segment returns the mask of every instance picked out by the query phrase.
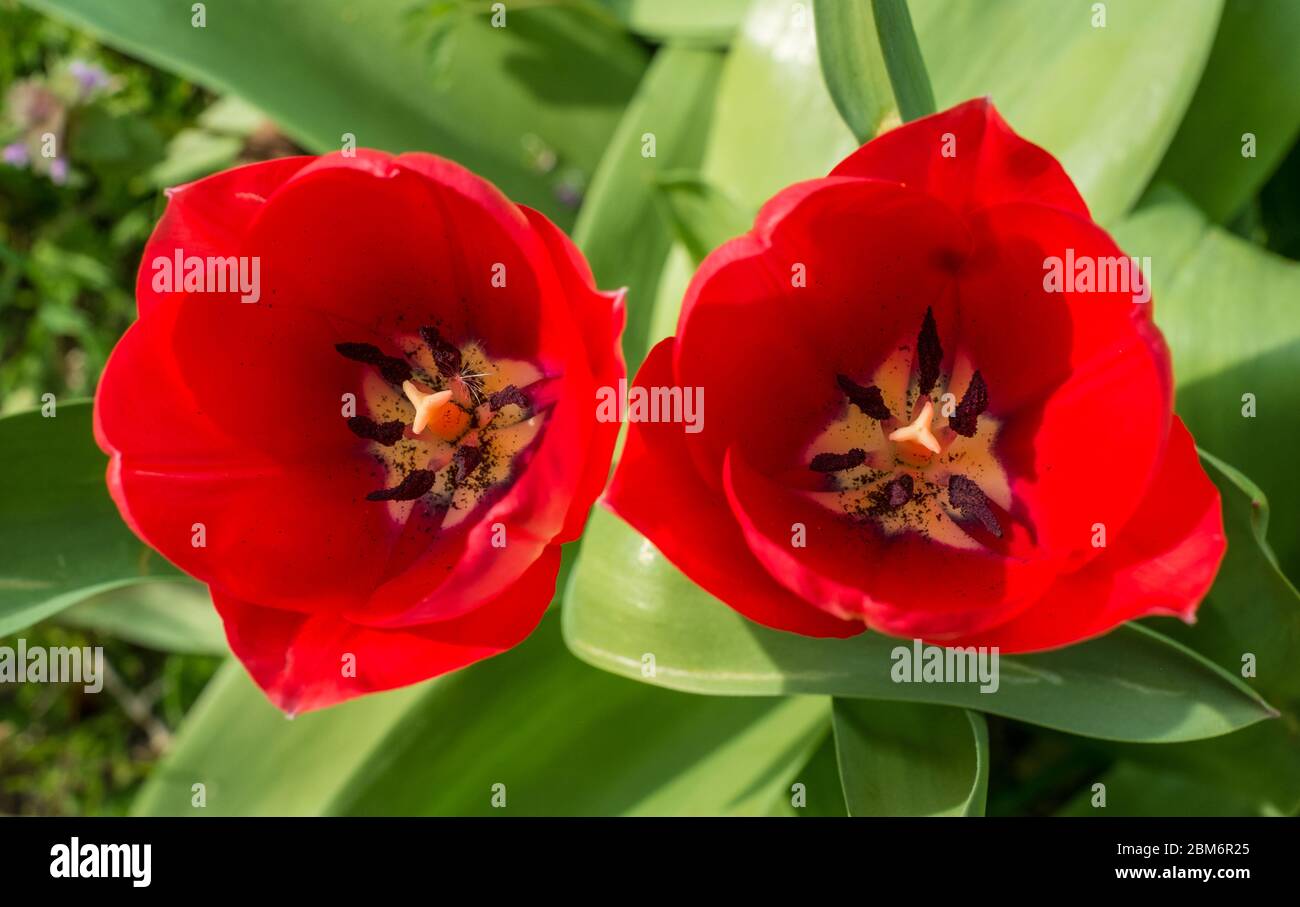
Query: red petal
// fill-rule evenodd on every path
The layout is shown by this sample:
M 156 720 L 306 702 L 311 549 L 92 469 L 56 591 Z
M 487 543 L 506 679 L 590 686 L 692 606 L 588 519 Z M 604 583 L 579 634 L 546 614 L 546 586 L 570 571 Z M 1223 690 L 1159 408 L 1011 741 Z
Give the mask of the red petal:
M 168 202 L 163 215 L 146 245 L 137 278 L 136 297 L 139 312 L 142 317 L 165 295 L 153 290 L 154 262 L 158 257 L 171 258 L 178 247 L 188 256 L 229 256 L 238 254 L 242 238 L 248 226 L 269 197 L 296 173 L 315 159 L 306 156 L 277 159 L 234 168 L 167 190 Z
M 260 607 L 213 589 L 213 600 L 223 619 L 231 648 L 269 698 L 282 710 L 294 714 L 325 707 L 368 693 L 395 688 L 435 677 L 493 656 L 518 644 L 536 627 L 552 598 L 560 560 L 560 547 L 552 545 L 513 586 L 472 612 L 457 619 L 397 630 L 384 630 L 360 626 L 327 614 L 305 615 Z M 355 665 L 355 676 L 345 676 L 345 665 Z
M 206 303 L 181 303 L 173 296 L 129 329 L 111 355 L 96 394 L 96 437 L 110 457 L 109 488 L 125 519 L 136 533 L 175 564 L 204 581 L 222 584 L 236 594 L 259 596 L 260 601 L 292 604 L 318 596 L 333 597 L 377 580 L 394 530 L 385 509 L 363 500 L 365 494 L 383 485 L 383 474 L 363 455 L 340 418 L 317 417 L 342 432 L 344 444 L 332 440 L 288 462 L 271 456 L 257 444 L 276 437 L 278 412 L 298 414 L 283 401 L 282 382 L 257 385 L 256 353 L 275 341 L 260 337 L 254 325 L 285 324 L 302 328 L 303 314 L 278 313 L 273 320 L 251 316 L 229 360 L 176 357 L 179 317 L 208 315 Z M 228 375 L 230 399 L 221 399 L 219 390 L 200 403 L 180 370 L 191 362 L 212 362 L 212 372 Z M 202 523 L 206 547 L 194 547 L 196 523 Z M 217 411 L 227 412 L 227 424 L 219 425 L 210 418 Z
M 481 340 L 493 356 L 547 361 L 547 370 L 562 371 L 572 333 L 570 319 L 545 248 L 521 211 L 484 180 L 453 163 L 422 154 L 391 158 L 373 154 L 350 159 L 331 154 L 303 170 L 264 207 L 245 238 L 244 254 L 261 256 L 262 282 L 274 304 L 311 308 L 329 315 L 356 340 L 413 333 L 422 324 L 434 323 L 451 341 Z M 505 286 L 493 286 L 494 275 L 504 279 Z
M 1040 650 L 1063 646 L 1108 632 L 1123 622 L 1149 616 L 1177 616 L 1192 622 L 1197 606 L 1210 589 L 1226 549 L 1219 492 L 1198 461 L 1194 442 L 1183 423 L 1175 417 L 1164 461 L 1135 516 L 1102 553 L 1077 572 L 1061 577 L 1042 597 L 1041 601 L 1009 622 L 967 637 L 931 639 L 947 645 L 995 645 L 1008 653 Z
M 698 475 L 687 449 L 688 438 L 681 424 L 636 422 L 630 424 L 622 456 L 605 498 L 606 506 L 643 534 L 690 579 L 746 617 L 768 627 L 814 636 L 848 637 L 864 630 L 862 623 L 834 618 L 781 588 L 752 556 L 724 499 Z M 675 342 L 671 337 L 654 346 L 634 380 L 634 387 L 675 386 L 672 368 Z
M 954 269 L 966 253 L 968 234 L 946 208 L 923 195 L 895 185 L 865 180 L 828 179 L 799 184 L 778 194 L 760 213 L 753 232 L 721 247 L 704 262 L 687 291 L 678 332 L 675 366 L 682 383 L 708 389 L 707 427 L 692 448 L 707 482 L 719 488 L 722 459 L 729 445 L 738 444 L 757 467 L 774 470 L 790 464 L 844 402 L 834 376 L 870 374 L 898 344 L 916 336 L 928 306 L 934 305 L 937 318 L 956 292 Z M 794 286 L 801 265 L 807 286 Z M 946 313 L 940 319 L 941 334 L 948 325 Z
M 1133 514 L 1162 456 L 1172 405 L 1172 376 L 1168 350 L 1151 320 L 1151 303 L 1134 302 L 1133 292 L 1049 292 L 1044 288 L 1045 260 L 1072 252 L 1077 260 L 1128 259 L 1109 237 L 1095 225 L 1058 210 L 1020 203 L 989 210 L 973 221 L 979 238 L 975 255 L 959 279 L 957 340 L 980 369 L 990 392 L 990 414 L 1004 422 L 996 450 L 1009 474 L 1015 498 L 1025 504 L 1040 547 L 1059 552 L 1083 550 L 1088 556 L 1093 523 L 1102 523 L 1117 532 Z
M 921 190 L 964 213 L 1007 202 L 1026 201 L 1060 208 L 1086 218 L 1090 212 L 1063 168 L 1051 154 L 1014 133 L 987 98 L 979 98 L 898 127 L 879 136 L 851 154 L 833 170 L 831 176 L 855 176 L 900 182 Z
M 574 539 L 580 534 L 592 504 L 605 485 L 619 430 L 619 422 L 598 422 L 594 416 L 595 391 L 602 387 L 617 388 L 619 380 L 626 376 L 626 365 L 622 351 L 621 338 L 626 318 L 624 289 L 611 294 L 598 291 L 588 264 L 572 241 L 543 215 L 526 207 L 522 209 L 547 246 L 565 294 L 574 310 L 576 324 L 583 337 L 594 383 L 592 396 L 593 408 L 592 437 L 582 472 L 583 478 L 574 496 L 565 525 L 556 541 L 561 543 Z
M 1021 561 L 989 551 L 964 551 L 941 545 L 911 530 L 887 537 L 874 523 L 853 522 L 762 475 L 733 450 L 727 457 L 726 486 L 728 501 L 752 553 L 772 576 L 795 595 L 838 616 L 862 618 L 874 629 L 902 637 L 954 630 L 970 631 L 1004 620 L 1037 599 L 1055 575 L 1056 565 L 1046 560 Z M 806 548 L 792 547 L 792 527 L 802 524 L 806 530 Z

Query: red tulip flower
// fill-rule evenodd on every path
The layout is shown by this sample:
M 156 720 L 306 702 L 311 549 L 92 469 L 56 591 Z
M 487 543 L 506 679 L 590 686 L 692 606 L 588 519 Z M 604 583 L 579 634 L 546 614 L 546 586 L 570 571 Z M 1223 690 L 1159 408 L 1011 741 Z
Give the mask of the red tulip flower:
M 636 386 L 704 388 L 708 406 L 703 431 L 692 435 L 673 423 L 634 423 L 606 502 L 695 582 L 755 622 L 811 636 L 850 636 L 866 628 L 940 644 L 996 646 L 1013 653 L 1063 646 L 1150 614 L 1192 618 L 1226 550 L 1217 490 L 1200 467 L 1192 439 L 1172 410 L 1172 368 L 1142 280 L 1087 208 L 1056 159 L 1013 133 L 987 101 L 974 101 L 888 132 L 853 153 L 827 177 L 791 186 L 765 204 L 752 231 L 710 254 L 689 286 L 676 335 L 655 347 L 636 378 Z
M 606 477 L 618 426 L 595 421 L 594 390 L 622 378 L 622 295 L 596 292 L 590 272 L 574 245 L 542 215 L 511 203 L 486 181 L 441 158 L 360 151 L 353 157 L 290 158 L 234 169 L 171 191 L 165 214 L 146 247 L 137 288 L 139 317 L 109 358 L 96 398 L 96 437 L 109 456 L 108 486 L 124 518 L 141 539 L 209 586 L 233 650 L 274 703 L 291 714 L 440 675 L 510 648 L 536 627 L 553 594 L 562 543 L 576 538 Z

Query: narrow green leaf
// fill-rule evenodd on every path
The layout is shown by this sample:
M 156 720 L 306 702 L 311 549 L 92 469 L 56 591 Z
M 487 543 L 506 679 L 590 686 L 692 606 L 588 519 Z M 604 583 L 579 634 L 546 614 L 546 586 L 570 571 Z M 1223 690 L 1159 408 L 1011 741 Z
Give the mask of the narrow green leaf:
M 69 608 L 58 615 L 58 621 L 114 636 L 145 647 L 168 652 L 223 655 L 229 651 L 221 621 L 205 586 L 188 581 L 141 583 L 96 595 Z
M 658 190 L 656 197 L 661 203 L 660 210 L 677 240 L 685 246 L 697 265 L 712 251 L 726 241 L 746 232 L 752 224 L 753 214 L 742 210 L 736 202 L 695 174 L 675 172 L 663 174 L 656 183 Z
M 656 176 L 667 169 L 699 167 L 723 58 L 716 52 L 669 47 L 659 51 L 626 111 L 598 167 L 574 230 L 574 240 L 584 252 L 601 289 L 627 288 L 628 321 L 622 342 L 631 372 L 652 345 L 650 323 L 657 284 L 672 242 L 670 228 L 656 212 Z
M 803 693 L 952 705 L 988 712 L 1086 736 L 1142 742 L 1176 742 L 1225 734 L 1276 714 L 1244 683 L 1181 645 L 1138 625 L 1126 625 L 1103 637 L 1052 652 L 1000 657 L 1000 682 L 996 692 L 981 692 L 979 683 L 897 683 L 891 677 L 891 668 L 911 648 L 908 642 L 869 632 L 847 640 L 820 639 L 767 629 L 745 619 L 686 579 L 642 536 L 600 507 L 592 514 L 583 553 L 570 579 L 563 611 L 566 641 L 574 654 L 606 670 L 659 685 L 699 693 L 739 696 Z M 654 678 L 643 678 L 640 668 L 643 652 L 654 652 L 658 669 Z
M 859 142 L 866 142 L 884 129 L 886 119 L 898 116 L 898 109 L 880 45 L 870 0 L 814 0 L 817 47 L 823 75 L 836 108 Z
M 935 101 L 928 74 L 913 27 L 906 0 L 871 0 L 872 11 L 880 47 L 901 118 L 906 122 L 934 113 L 936 109 Z
M 986 802 L 989 762 L 987 725 L 982 715 L 963 709 L 837 697 L 833 701 L 832 715 L 840 775 L 850 816 L 983 816 Z
M 814 697 L 745 700 L 695 697 L 631 682 L 596 671 L 572 658 L 563 646 L 556 617 L 552 615 L 517 649 L 437 680 L 288 720 L 270 705 L 235 663 L 224 669 L 187 718 L 173 750 L 142 791 L 133 811 L 143 815 L 468 815 L 763 814 L 789 787 L 826 732 L 828 702 Z M 195 809 L 193 784 L 205 784 L 206 807 Z M 505 785 L 506 808 L 493 808 L 494 785 Z
M 174 579 L 180 574 L 169 563 L 139 542 L 122 521 L 106 490 L 105 477 L 107 458 L 97 449 L 92 432 L 92 407 L 89 401 L 58 403 L 53 418 L 44 418 L 38 410 L 0 418 L 0 450 L 4 451 L 5 467 L 0 473 L 0 636 L 11 634 L 92 595 L 147 580 Z
M 447 156 L 492 180 L 511 198 L 542 210 L 568 226 L 574 214 L 563 200 L 582 190 L 644 70 L 647 53 L 609 18 L 568 4 L 507 10 L 507 28 L 493 28 L 487 4 L 412 3 L 408 0 L 313 0 L 309 10 L 297 3 L 232 0 L 207 5 L 205 27 L 194 27 L 191 4 L 160 0 L 106 3 L 95 0 L 26 0 L 37 10 L 71 21 L 116 48 L 224 94 L 233 92 L 260 108 L 296 141 L 317 152 L 339 149 L 347 133 L 360 145 L 391 151 L 428 151 Z
M 1193 99 L 1151 184 L 1172 183 L 1218 222 L 1234 216 L 1261 187 L 1292 146 L 1300 129 L 1300 52 L 1300 5 L 1293 0 L 1227 0 L 1211 53 Z

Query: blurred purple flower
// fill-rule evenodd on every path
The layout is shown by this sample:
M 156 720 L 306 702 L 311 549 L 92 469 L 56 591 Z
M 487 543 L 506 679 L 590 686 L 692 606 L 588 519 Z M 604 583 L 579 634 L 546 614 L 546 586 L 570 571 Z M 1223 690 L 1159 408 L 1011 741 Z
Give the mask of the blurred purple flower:
M 48 175 L 51 181 L 58 185 L 62 185 L 67 182 L 68 172 L 68 164 L 66 159 L 61 157 L 56 157 L 50 163 Z
M 68 71 L 76 80 L 78 87 L 80 100 L 85 100 L 95 93 L 110 86 L 111 82 L 109 74 L 101 67 L 82 60 L 72 60 L 68 65 Z
M 5 164 L 20 168 L 26 167 L 29 162 L 29 153 L 26 145 L 22 142 L 13 142 L 3 148 L 2 156 Z

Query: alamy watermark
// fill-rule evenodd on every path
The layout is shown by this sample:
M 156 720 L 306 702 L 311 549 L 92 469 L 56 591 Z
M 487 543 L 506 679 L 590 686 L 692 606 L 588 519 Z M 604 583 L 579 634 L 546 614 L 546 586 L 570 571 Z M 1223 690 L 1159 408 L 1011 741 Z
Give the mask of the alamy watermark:
M 16 646 L 0 646 L 0 683 L 80 683 L 88 694 L 102 691 L 104 679 L 104 657 L 102 647 L 58 647 L 28 646 L 25 638 L 19 638 Z
M 1149 279 L 1151 268 L 1150 257 L 1076 255 L 1074 248 L 1067 248 L 1065 256 L 1049 256 L 1044 259 L 1043 289 L 1053 293 L 1088 293 L 1129 293 L 1135 303 L 1147 303 L 1151 298 Z
M 177 247 L 172 256 L 155 256 L 151 264 L 152 271 L 151 288 L 158 293 L 216 293 L 239 292 L 242 303 L 256 303 L 260 298 L 260 256 L 186 256 L 183 249 Z
M 629 388 L 627 379 L 623 378 L 616 387 L 609 385 L 599 387 L 596 392 L 597 402 L 596 415 L 599 422 L 633 422 L 682 423 L 687 434 L 696 434 L 704 429 L 704 387 L 660 386 L 636 386 Z
M 995 693 L 999 686 L 999 647 L 949 647 L 925 644 L 919 639 L 913 639 L 911 647 L 899 645 L 891 651 L 891 679 L 896 683 L 979 683 L 981 693 Z

